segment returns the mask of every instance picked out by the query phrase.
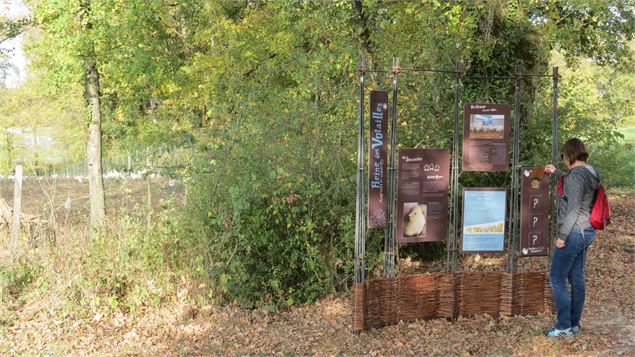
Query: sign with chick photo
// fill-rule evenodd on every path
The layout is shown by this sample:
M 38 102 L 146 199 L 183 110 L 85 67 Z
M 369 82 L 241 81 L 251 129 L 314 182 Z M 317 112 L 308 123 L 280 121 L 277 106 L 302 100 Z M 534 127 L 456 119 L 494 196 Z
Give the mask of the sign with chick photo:
M 450 166 L 450 152 L 446 149 L 401 149 L 399 153 L 399 168 L 397 202 L 397 213 L 396 218 L 397 228 L 396 243 L 407 243 L 445 240 L 447 234 L 448 216 L 448 193 Z

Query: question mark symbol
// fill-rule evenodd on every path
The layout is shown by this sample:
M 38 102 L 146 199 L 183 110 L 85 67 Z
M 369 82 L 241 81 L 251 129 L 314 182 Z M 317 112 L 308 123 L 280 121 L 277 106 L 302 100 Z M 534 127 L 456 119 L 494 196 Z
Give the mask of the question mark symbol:
M 538 238 L 538 236 L 536 235 L 531 236 L 533 237 L 532 246 L 535 246 L 536 241 Z
M 538 205 L 538 200 L 539 199 L 535 198 L 533 200 L 533 208 L 536 208 L 537 203 Z
M 538 220 L 538 217 L 534 216 L 533 219 L 532 225 L 534 228 Z

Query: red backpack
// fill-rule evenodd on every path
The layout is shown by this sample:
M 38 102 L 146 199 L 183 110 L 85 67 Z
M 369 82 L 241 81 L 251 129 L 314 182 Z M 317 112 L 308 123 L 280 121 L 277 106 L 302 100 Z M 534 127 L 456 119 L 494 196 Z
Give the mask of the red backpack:
M 590 215 L 589 219 L 592 226 L 597 230 L 603 230 L 607 225 L 611 223 L 610 218 L 610 214 L 608 198 L 605 193 L 605 189 L 601 183 L 596 191 L 596 195 Z M 558 181 L 557 187 L 558 193 L 560 197 L 564 197 L 564 177 L 566 176 L 561 176 Z

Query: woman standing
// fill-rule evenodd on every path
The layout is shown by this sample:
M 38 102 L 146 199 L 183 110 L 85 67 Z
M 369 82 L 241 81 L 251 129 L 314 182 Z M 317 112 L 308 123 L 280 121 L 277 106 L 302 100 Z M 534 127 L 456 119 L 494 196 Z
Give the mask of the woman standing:
M 585 298 L 585 289 L 584 266 L 587 249 L 595 239 L 596 233 L 589 220 L 590 214 L 596 194 L 596 190 L 600 184 L 599 176 L 593 167 L 586 163 L 589 153 L 583 142 L 576 137 L 567 141 L 563 148 L 563 161 L 569 172 L 562 172 L 550 164 L 545 166 L 545 172 L 554 175 L 557 180 L 564 175 L 563 188 L 564 195 L 557 194 L 558 222 L 558 235 L 552 257 L 549 280 L 557 310 L 557 321 L 553 327 L 545 331 L 545 336 L 556 337 L 571 337 L 580 331 L 580 324 Z M 571 295 L 567 290 L 567 279 L 571 286 Z

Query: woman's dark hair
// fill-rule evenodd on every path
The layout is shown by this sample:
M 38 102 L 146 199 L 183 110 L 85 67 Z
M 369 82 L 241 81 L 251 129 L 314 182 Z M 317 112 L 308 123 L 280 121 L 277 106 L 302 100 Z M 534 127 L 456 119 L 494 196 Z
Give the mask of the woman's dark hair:
M 567 141 L 564 145 L 563 150 L 564 158 L 568 160 L 572 166 L 577 160 L 581 161 L 586 162 L 589 156 L 589 152 L 584 144 L 580 139 L 576 138 L 572 138 Z

